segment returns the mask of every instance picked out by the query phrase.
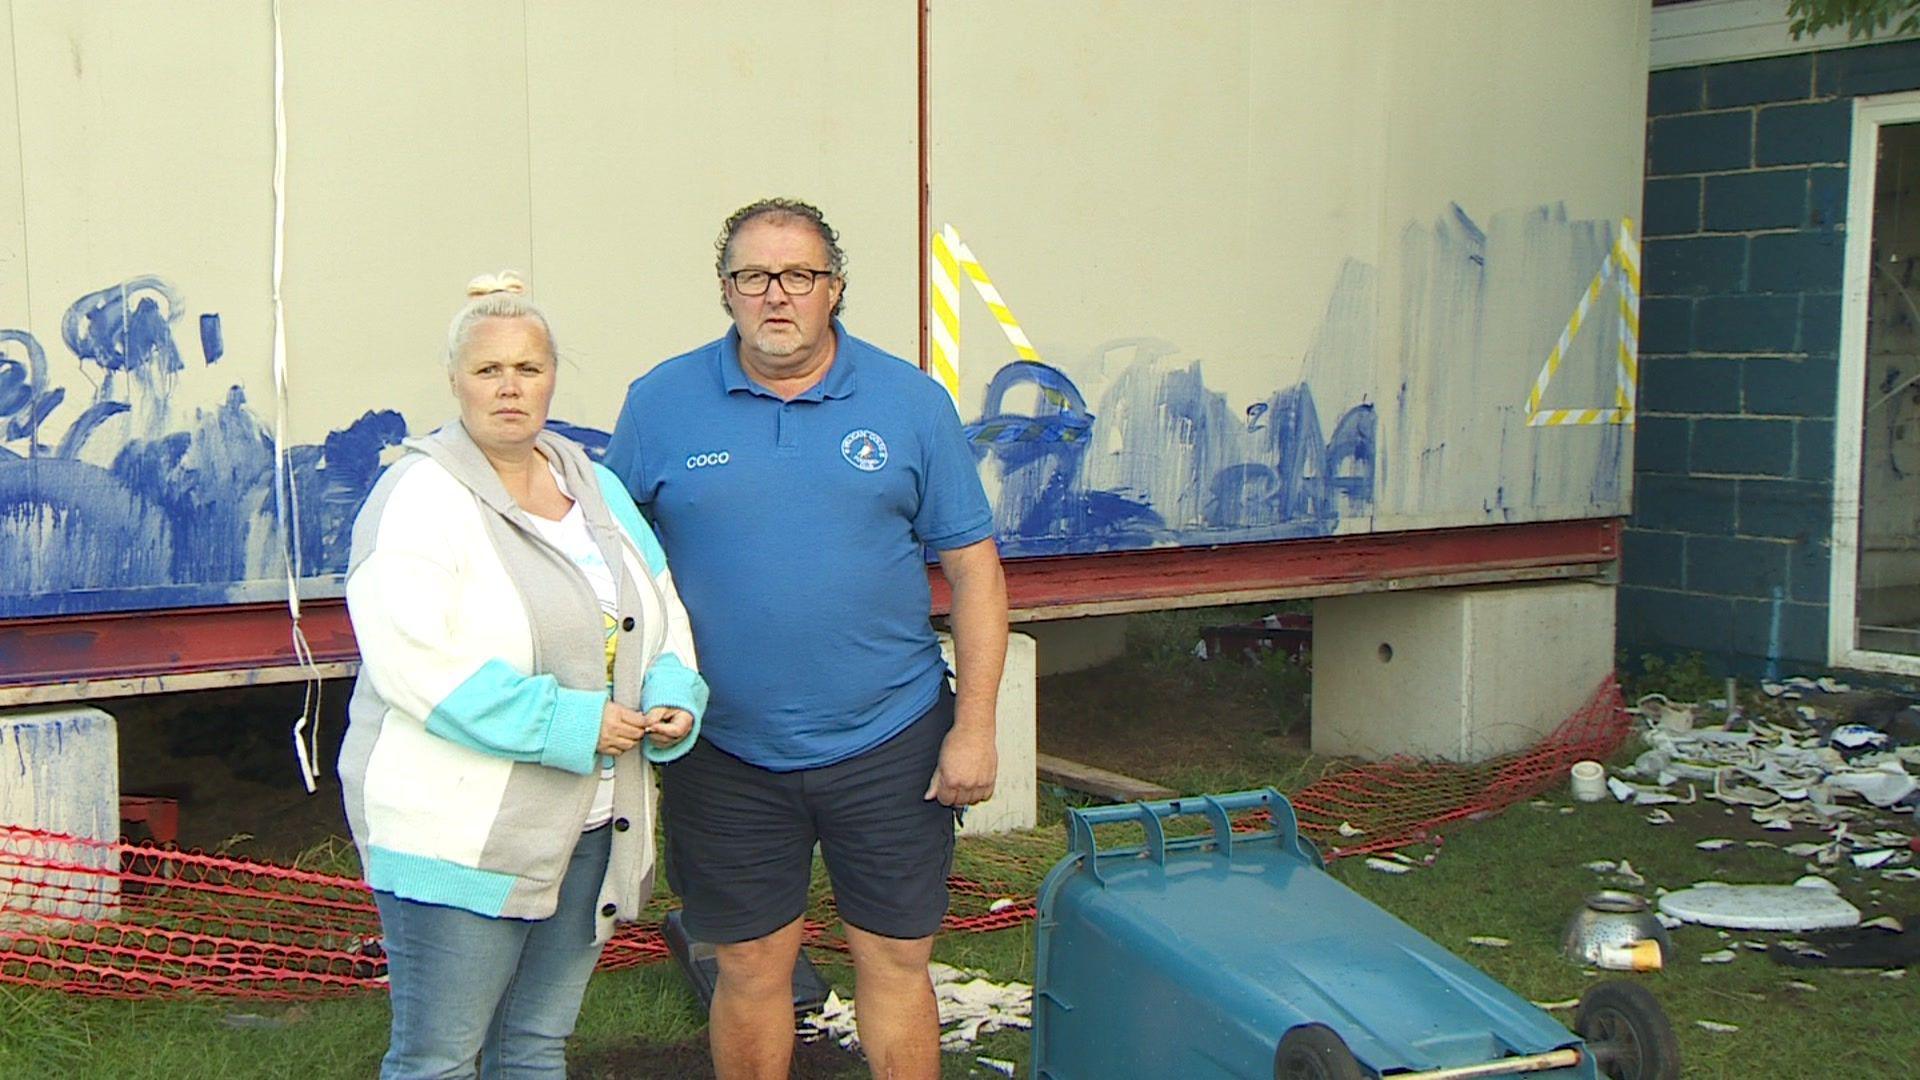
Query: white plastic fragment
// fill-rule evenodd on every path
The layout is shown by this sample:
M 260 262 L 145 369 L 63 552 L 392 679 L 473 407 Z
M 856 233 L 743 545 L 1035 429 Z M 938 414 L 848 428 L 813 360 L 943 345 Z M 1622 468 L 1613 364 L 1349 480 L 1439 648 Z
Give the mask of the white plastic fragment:
M 1580 998 L 1570 998 L 1556 1001 L 1532 1001 L 1531 1003 L 1536 1007 L 1549 1012 L 1563 1011 L 1575 1009 L 1579 1004 Z
M 1710 838 L 1696 842 L 1694 846 L 1699 850 L 1711 852 L 1718 851 L 1733 846 L 1734 841 L 1726 838 Z
M 1737 1033 L 1740 1029 L 1738 1025 L 1703 1019 L 1696 1020 L 1696 1025 L 1708 1031 L 1718 1033 Z
M 1839 895 L 1831 882 L 1814 877 L 1802 879 L 1791 886 L 1771 885 L 1735 885 L 1711 881 L 1661 896 L 1658 901 L 1659 910 L 1678 919 L 1709 926 L 1753 930 L 1805 930 L 1852 926 L 1860 922 L 1860 910 Z
M 1671 824 L 1676 820 L 1670 812 L 1661 808 L 1656 808 L 1645 815 L 1645 820 L 1651 825 L 1659 826 Z
M 1722 964 L 1734 962 L 1736 954 L 1732 949 L 1722 949 L 1714 952 L 1702 954 L 1699 958 L 1701 963 L 1710 964 Z
M 995 900 L 990 904 L 988 909 L 990 913 L 998 913 L 1015 906 L 1017 902 L 1014 899 L 1002 897 Z
M 1784 984 L 1789 988 L 1804 992 L 1817 992 L 1818 987 L 1814 984 L 1799 980 L 1789 980 Z
M 1832 744 L 1849 749 L 1884 746 L 1888 740 L 1887 734 L 1866 725 L 1854 723 L 1841 725 L 1832 730 L 1829 739 Z
M 1882 929 L 1895 933 L 1904 933 L 1902 923 L 1897 917 L 1890 916 L 1882 916 L 1863 922 L 1860 926 Z
M 976 1056 L 976 1062 L 989 1069 L 1003 1076 L 1014 1077 L 1016 1069 L 1016 1063 L 1009 1060 L 992 1058 L 983 1056 Z
M 1364 860 L 1364 864 L 1369 868 L 1380 872 L 1398 875 L 1409 873 L 1413 867 L 1405 863 L 1369 856 Z
M 1903 968 L 1884 970 L 1879 973 L 1882 978 L 1893 979 L 1901 979 L 1906 977 L 1907 973 L 1907 969 Z
M 1338 833 L 1343 837 L 1349 838 L 1364 835 L 1366 831 L 1358 828 L 1343 820 L 1338 827 Z
M 1638 886 L 1646 884 L 1646 879 L 1634 869 L 1628 860 L 1622 859 L 1613 872 L 1628 884 Z
M 1508 948 L 1511 944 L 1511 940 L 1495 936 L 1470 936 L 1468 939 L 1469 943 L 1478 946 L 1496 948 Z
M 1862 869 L 1871 869 L 1876 868 L 1888 862 L 1896 853 L 1891 849 L 1883 849 L 1876 851 L 1856 852 L 1851 855 L 1851 860 L 1856 867 Z
M 1897 868 L 1899 869 L 1882 870 L 1881 875 L 1885 880 L 1911 882 L 1920 881 L 1920 868 L 1910 867 Z

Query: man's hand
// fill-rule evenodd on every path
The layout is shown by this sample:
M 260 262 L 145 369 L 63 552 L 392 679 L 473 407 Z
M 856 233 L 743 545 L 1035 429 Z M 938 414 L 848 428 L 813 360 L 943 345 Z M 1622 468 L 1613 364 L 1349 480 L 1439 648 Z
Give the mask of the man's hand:
M 657 706 L 643 714 L 647 730 L 647 737 L 654 746 L 663 749 L 674 745 L 685 739 L 692 730 L 693 720 L 691 713 L 684 709 L 664 706 Z
M 597 747 L 598 753 L 616 757 L 632 749 L 647 732 L 648 718 L 635 711 L 608 700 L 603 707 L 602 723 Z
M 997 771 L 997 752 L 992 727 L 956 723 L 943 740 L 938 766 L 923 797 L 949 806 L 960 807 L 985 801 L 993 795 Z

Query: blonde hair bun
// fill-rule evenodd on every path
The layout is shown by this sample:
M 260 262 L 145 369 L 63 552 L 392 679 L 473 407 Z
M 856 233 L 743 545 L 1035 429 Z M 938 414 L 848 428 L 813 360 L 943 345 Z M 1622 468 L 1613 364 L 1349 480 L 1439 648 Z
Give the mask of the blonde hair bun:
M 471 279 L 466 286 L 466 295 L 470 298 L 478 298 L 497 294 L 528 295 L 528 286 L 518 273 L 512 270 L 503 270 L 496 273 L 479 275 Z

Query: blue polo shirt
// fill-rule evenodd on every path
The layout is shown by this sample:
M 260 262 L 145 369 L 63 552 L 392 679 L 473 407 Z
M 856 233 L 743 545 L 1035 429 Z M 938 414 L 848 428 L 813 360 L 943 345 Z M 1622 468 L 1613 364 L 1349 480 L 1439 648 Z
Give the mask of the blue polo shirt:
M 993 535 L 992 511 L 952 403 L 941 388 L 915 366 L 847 334 L 836 319 L 837 353 L 822 381 L 789 402 L 749 379 L 738 360 L 738 331 L 659 365 L 631 385 L 604 458 L 654 524 L 693 628 L 700 670 L 712 692 L 701 735 L 737 758 L 785 772 L 831 764 L 871 749 L 895 735 L 935 703 L 946 673 L 930 616 L 924 546 L 950 551 Z

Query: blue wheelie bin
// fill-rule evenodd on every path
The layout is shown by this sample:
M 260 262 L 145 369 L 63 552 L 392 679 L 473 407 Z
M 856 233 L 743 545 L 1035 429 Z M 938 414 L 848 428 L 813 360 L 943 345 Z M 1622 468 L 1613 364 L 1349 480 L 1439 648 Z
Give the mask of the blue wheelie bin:
M 1655 1080 L 1679 1075 L 1673 1033 L 1652 997 L 1639 985 L 1612 983 L 1594 987 L 1575 1022 L 1583 1037 L 1329 876 L 1315 847 L 1300 836 L 1292 807 L 1279 792 L 1268 790 L 1069 811 L 1070 852 L 1048 874 L 1038 895 L 1033 1038 L 1034 1077 L 1052 1080 L 1111 1080 L 1124 1077 L 1323 1078 L 1524 1076 L 1590 1080 L 1600 1075 Z M 1094 827 L 1120 823 L 1139 825 L 1145 843 L 1100 850 Z M 1203 815 L 1211 828 L 1193 835 L 1168 837 L 1163 821 L 1179 815 Z M 1230 814 L 1265 809 L 1271 827 L 1235 834 Z

